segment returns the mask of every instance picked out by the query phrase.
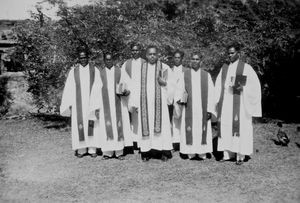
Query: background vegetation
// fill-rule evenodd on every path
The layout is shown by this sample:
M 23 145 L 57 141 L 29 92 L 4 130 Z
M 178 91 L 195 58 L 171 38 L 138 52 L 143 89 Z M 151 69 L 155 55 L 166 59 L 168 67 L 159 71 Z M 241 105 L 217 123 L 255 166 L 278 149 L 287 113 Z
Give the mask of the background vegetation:
M 233 40 L 241 44 L 243 58 L 252 65 L 261 80 L 263 91 L 263 109 L 265 117 L 274 117 L 291 121 L 299 120 L 296 110 L 299 105 L 299 94 L 296 68 L 299 63 L 299 39 L 300 5 L 298 0 L 193 0 L 122 0 L 100 1 L 92 5 L 77 7 L 69 7 L 61 0 L 46 0 L 50 3 L 59 7 L 58 15 L 61 20 L 54 21 L 45 16 L 37 6 L 37 12 L 32 14 L 32 19 L 25 22 L 15 27 L 14 31 L 19 42 L 19 53 L 25 53 L 25 57 L 18 58 L 29 77 L 30 92 L 32 92 L 38 106 L 56 112 L 60 102 L 60 97 L 66 75 L 71 65 L 76 62 L 76 55 L 77 47 L 84 46 L 90 50 L 92 59 L 96 64 L 101 63 L 102 53 L 108 51 L 115 53 L 116 63 L 121 64 L 129 55 L 129 44 L 137 41 L 145 47 L 150 44 L 155 44 L 161 48 L 161 59 L 170 64 L 170 56 L 172 51 L 177 48 L 184 50 L 186 54 L 185 62 L 188 66 L 189 54 L 196 51 L 201 53 L 204 67 L 215 77 L 221 66 L 226 60 L 226 45 Z

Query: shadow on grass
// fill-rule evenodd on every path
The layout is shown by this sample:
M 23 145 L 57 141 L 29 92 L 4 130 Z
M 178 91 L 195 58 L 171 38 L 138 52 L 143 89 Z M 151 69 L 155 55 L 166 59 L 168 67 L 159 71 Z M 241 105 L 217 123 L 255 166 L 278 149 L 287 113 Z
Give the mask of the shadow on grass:
M 64 117 L 57 114 L 51 114 L 41 113 L 37 113 L 35 114 L 31 114 L 33 117 L 38 119 L 42 121 L 43 121 L 44 125 L 43 127 L 49 129 L 60 129 L 68 127 L 72 126 L 71 125 L 71 121 L 70 117 Z
M 281 145 L 279 141 L 275 139 L 271 138 L 270 140 L 274 142 L 275 145 Z

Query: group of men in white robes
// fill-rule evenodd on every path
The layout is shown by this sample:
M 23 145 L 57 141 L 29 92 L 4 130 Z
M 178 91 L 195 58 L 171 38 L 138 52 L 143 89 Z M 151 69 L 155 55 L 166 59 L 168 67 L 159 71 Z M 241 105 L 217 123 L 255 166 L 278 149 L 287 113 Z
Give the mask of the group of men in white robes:
M 74 66 L 69 73 L 65 86 L 60 109 L 62 116 L 72 116 L 72 147 L 78 157 L 82 157 L 88 154 L 93 157 L 97 156 L 96 149 L 101 148 L 103 155 L 103 159 L 115 158 L 123 160 L 124 148 L 135 145 L 140 150 L 142 161 L 147 161 L 153 157 L 159 157 L 162 161 L 166 161 L 172 157 L 172 150 L 179 150 L 181 154 L 185 155 L 190 159 L 206 159 L 208 154 L 213 153 L 213 137 L 212 122 L 216 122 L 218 126 L 217 136 L 218 142 L 217 150 L 224 153 L 221 162 L 234 159 L 237 165 L 243 164 L 246 156 L 250 156 L 253 152 L 253 134 L 252 117 L 261 117 L 261 94 L 260 83 L 256 74 L 252 67 L 239 58 L 239 47 L 235 44 L 230 45 L 228 49 L 230 64 L 222 67 L 215 83 L 208 72 L 201 67 L 201 55 L 197 53 L 192 55 L 191 67 L 183 67 L 182 62 L 184 55 L 182 51 L 176 50 L 173 55 L 173 66 L 169 66 L 158 59 L 158 48 L 154 46 L 148 46 L 146 52 L 146 60 L 141 58 L 141 46 L 134 43 L 131 47 L 132 58 L 126 61 L 120 68 L 113 65 L 113 55 L 109 53 L 104 54 L 104 60 L 105 66 L 98 69 L 89 63 L 86 53 L 81 52 L 79 56 L 79 64 Z

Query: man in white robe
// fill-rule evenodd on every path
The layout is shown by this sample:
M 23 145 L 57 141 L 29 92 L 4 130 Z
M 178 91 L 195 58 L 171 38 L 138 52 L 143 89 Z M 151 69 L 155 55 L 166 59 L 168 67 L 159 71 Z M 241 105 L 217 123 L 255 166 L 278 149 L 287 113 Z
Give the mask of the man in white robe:
M 154 155 L 150 152 L 157 152 L 163 161 L 166 161 L 171 158 L 172 142 L 170 125 L 167 102 L 166 82 L 164 76 L 169 67 L 165 64 L 159 61 L 158 60 L 158 49 L 154 46 L 149 46 L 146 51 L 147 62 L 143 63 L 141 71 L 140 90 L 136 91 L 132 101 L 130 105 L 138 112 L 138 123 L 137 127 L 138 139 L 138 144 L 140 148 L 142 160 L 147 161 Z
M 206 153 L 211 153 L 213 149 L 212 142 L 212 135 L 211 120 L 212 114 L 216 115 L 215 108 L 214 86 L 210 74 L 200 68 L 200 54 L 193 54 L 192 57 L 191 68 L 185 68 L 183 76 L 181 78 L 181 88 L 178 89 L 181 94 L 176 94 L 175 116 L 181 115 L 180 144 L 180 154 L 188 155 L 189 159 L 200 158 L 200 160 L 206 160 Z M 188 96 L 186 101 L 182 101 L 182 93 L 186 92 Z
M 100 74 L 103 86 L 95 86 L 94 84 L 91 94 L 91 101 L 90 105 L 91 119 L 95 120 L 99 122 L 99 126 L 95 129 L 95 133 L 101 137 L 101 149 L 103 153 L 103 159 L 108 159 L 114 156 L 119 160 L 123 160 L 123 150 L 125 146 L 132 146 L 133 142 L 131 137 L 131 133 L 128 110 L 126 97 L 131 93 L 128 91 L 129 77 L 126 72 L 113 65 L 112 53 L 106 53 L 104 57 L 105 67 L 100 67 Z M 97 110 L 99 111 L 97 117 L 94 116 Z
M 99 72 L 93 65 L 88 63 L 88 59 L 87 52 L 81 51 L 79 54 L 79 63 L 72 67 L 68 75 L 65 85 L 63 93 L 62 98 L 60 109 L 60 114 L 63 116 L 71 116 L 72 136 L 72 149 L 76 151 L 76 155 L 80 158 L 87 154 L 91 155 L 93 157 L 97 156 L 96 152 L 96 148 L 100 148 L 100 136 L 97 136 L 94 131 L 94 123 L 88 119 L 89 115 L 89 111 L 90 95 L 91 89 L 93 85 L 102 86 L 101 80 L 99 76 Z
M 228 66 L 224 64 L 217 78 L 215 87 L 217 106 L 219 127 L 218 142 L 218 151 L 223 151 L 223 157 L 222 161 L 230 160 L 236 157 L 236 164 L 238 165 L 242 164 L 246 155 L 250 156 L 253 152 L 253 132 L 252 117 L 260 117 L 262 113 L 261 106 L 261 88 L 259 80 L 253 68 L 248 64 L 243 62 L 239 57 L 239 45 L 233 43 L 228 48 L 230 63 Z
M 141 83 L 140 78 L 141 80 L 141 69 L 142 65 L 145 61 L 145 60 L 141 58 L 141 46 L 138 44 L 132 44 L 130 48 L 131 48 L 131 50 L 132 58 L 128 59 L 122 66 L 122 71 L 126 71 L 126 72 L 129 77 L 131 81 L 131 85 L 130 90 L 132 93 L 129 97 L 128 100 L 138 100 L 135 102 L 139 103 L 139 97 L 135 97 L 131 96 L 132 95 L 139 95 L 140 87 Z M 134 144 L 134 148 L 137 149 L 138 147 L 138 122 L 138 113 L 137 111 L 133 111 L 133 107 L 129 106 L 131 127 L 132 133 L 132 137 Z M 131 103 L 130 101 L 129 104 Z
M 174 150 L 177 151 L 179 150 L 180 136 L 181 122 L 181 118 L 178 118 L 174 117 L 174 107 L 175 103 L 174 100 L 175 92 L 177 91 L 179 84 L 180 78 L 181 78 L 183 74 L 183 70 L 182 61 L 185 53 L 179 50 L 176 50 L 173 54 L 173 61 L 174 65 L 169 69 L 168 68 L 167 81 L 167 100 L 169 112 L 170 121 L 171 125 L 172 138 L 173 146 Z

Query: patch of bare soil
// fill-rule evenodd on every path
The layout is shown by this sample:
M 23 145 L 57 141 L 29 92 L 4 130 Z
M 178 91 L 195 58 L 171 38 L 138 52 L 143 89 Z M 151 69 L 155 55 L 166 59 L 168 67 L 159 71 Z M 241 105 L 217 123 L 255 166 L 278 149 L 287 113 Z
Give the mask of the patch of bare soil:
M 174 153 L 172 159 L 165 163 L 158 160 L 150 160 L 147 164 L 141 161 L 138 153 L 126 156 L 124 161 L 114 160 L 101 160 L 101 156 L 94 159 L 90 157 L 76 158 L 71 148 L 70 128 L 55 129 L 36 119 L 28 119 L 23 121 L 9 120 L 0 120 L 0 202 L 103 202 L 177 202 L 181 201 L 190 202 L 300 202 L 300 151 L 299 147 L 300 135 L 296 130 L 296 124 L 283 125 L 291 140 L 289 147 L 282 147 L 274 144 L 276 129 L 275 124 L 256 124 L 254 149 L 255 153 L 250 160 L 241 166 L 237 166 L 232 162 L 220 163 L 212 159 L 204 161 L 192 161 L 180 159 L 178 152 Z

